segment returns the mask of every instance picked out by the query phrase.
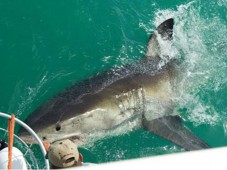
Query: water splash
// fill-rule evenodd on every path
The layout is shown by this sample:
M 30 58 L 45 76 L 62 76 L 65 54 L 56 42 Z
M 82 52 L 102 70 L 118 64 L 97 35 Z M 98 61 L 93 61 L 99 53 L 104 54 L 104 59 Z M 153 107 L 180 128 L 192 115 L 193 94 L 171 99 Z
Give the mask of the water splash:
M 220 91 L 224 88 L 227 81 L 227 74 L 226 70 L 227 62 L 226 58 L 227 46 L 225 42 L 227 38 L 227 28 L 220 15 L 221 15 L 218 5 L 211 2 L 192 1 L 184 5 L 177 6 L 177 10 L 168 9 L 166 10 L 157 10 L 155 13 L 155 18 L 153 22 L 153 25 L 157 26 L 165 20 L 172 17 L 175 19 L 174 36 L 173 41 L 174 51 L 173 56 L 179 60 L 183 60 L 179 69 L 181 69 L 181 74 L 174 84 L 178 90 L 177 98 L 174 99 L 178 101 L 180 109 L 187 108 L 187 112 L 184 115 L 187 120 L 194 122 L 195 125 L 206 124 L 214 125 L 224 118 L 220 116 L 225 114 L 223 113 L 217 112 L 217 107 L 213 102 L 212 98 L 214 97 L 209 92 L 211 91 L 215 93 Z M 146 30 L 149 30 L 149 26 L 140 22 L 140 26 Z M 219 6 L 225 2 L 219 1 Z M 211 5 L 214 9 L 210 9 Z M 207 10 L 208 12 L 203 12 Z

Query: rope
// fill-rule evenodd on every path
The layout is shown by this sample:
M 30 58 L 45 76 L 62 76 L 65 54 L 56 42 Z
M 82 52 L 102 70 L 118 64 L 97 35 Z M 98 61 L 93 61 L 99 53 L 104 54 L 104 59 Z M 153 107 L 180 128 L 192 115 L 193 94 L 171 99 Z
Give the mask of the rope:
M 14 138 L 14 132 L 15 120 L 15 116 L 16 115 L 12 114 L 10 119 L 8 121 L 8 170 L 12 169 L 12 153 Z

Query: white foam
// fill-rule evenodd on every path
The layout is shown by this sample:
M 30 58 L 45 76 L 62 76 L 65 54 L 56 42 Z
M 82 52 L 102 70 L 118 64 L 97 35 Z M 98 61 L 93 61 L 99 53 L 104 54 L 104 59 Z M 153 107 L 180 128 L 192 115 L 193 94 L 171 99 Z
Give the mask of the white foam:
M 207 92 L 214 91 L 215 93 L 222 90 L 227 82 L 227 74 L 226 70 L 227 64 L 226 56 L 227 50 L 227 44 L 225 40 L 227 39 L 227 27 L 221 18 L 217 10 L 214 9 L 220 6 L 226 6 L 226 1 L 219 0 L 218 4 L 211 2 L 201 2 L 195 0 L 177 7 L 177 10 L 170 9 L 162 10 L 156 10 L 154 18 L 151 18 L 151 21 L 148 25 L 140 21 L 139 26 L 145 30 L 149 35 L 153 27 L 156 27 L 167 19 L 174 18 L 175 22 L 173 34 L 173 44 L 169 44 L 161 41 L 162 51 L 163 56 L 169 55 L 169 58 L 162 58 L 164 59 L 160 66 L 161 68 L 170 58 L 175 58 L 181 61 L 179 68 L 181 71 L 180 75 L 173 84 L 175 89 L 177 89 L 177 95 L 172 98 L 179 103 L 179 108 L 187 108 L 187 113 L 185 118 L 197 125 L 202 124 L 207 124 L 214 125 L 224 118 L 224 113 L 218 113 L 215 107 L 209 98 L 214 97 Z

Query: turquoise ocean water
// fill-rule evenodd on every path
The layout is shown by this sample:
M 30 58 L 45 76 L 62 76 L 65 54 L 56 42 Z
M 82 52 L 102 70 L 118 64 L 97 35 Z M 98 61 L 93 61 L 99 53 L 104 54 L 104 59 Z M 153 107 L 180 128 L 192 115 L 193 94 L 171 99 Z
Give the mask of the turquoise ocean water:
M 193 0 L 142 0 L 127 0 L 123 1 L 117 0 L 69 0 L 23 1 L 1 0 L 0 5 L 0 108 L 0 112 L 15 113 L 17 117 L 23 120 L 36 108 L 55 94 L 67 87 L 96 73 L 99 73 L 114 66 L 118 66 L 135 61 L 144 56 L 146 49 L 146 44 L 151 33 L 161 22 L 171 17 L 175 17 L 174 38 L 174 49 L 170 54 L 181 62 L 178 68 L 182 70 L 182 74 L 175 86 L 180 90 L 174 99 L 178 102 L 177 109 L 189 128 L 213 147 L 227 146 L 227 11 L 227 0 Z M 169 142 L 140 129 L 120 136 L 111 136 L 80 148 L 85 156 L 85 161 L 95 162 L 97 163 L 179 152 L 183 150 Z

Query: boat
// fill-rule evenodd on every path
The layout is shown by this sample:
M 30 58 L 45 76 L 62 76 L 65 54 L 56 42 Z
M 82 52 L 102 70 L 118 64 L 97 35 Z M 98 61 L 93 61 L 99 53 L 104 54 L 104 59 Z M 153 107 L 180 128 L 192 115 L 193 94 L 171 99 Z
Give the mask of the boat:
M 71 169 L 79 170 L 82 169 L 82 170 L 86 168 L 86 170 L 129 170 L 127 169 L 134 170 L 147 170 L 151 169 L 156 170 L 208 170 L 215 170 L 213 169 L 222 170 L 226 170 L 227 168 L 226 160 L 227 156 L 227 147 L 225 146 L 223 147 L 213 148 L 209 149 L 193 151 L 189 151 L 185 152 L 168 154 L 164 155 L 144 157 L 144 158 L 131 159 L 131 160 L 118 161 L 107 163 L 100 164 L 93 166 L 82 167 L 72 168 Z

